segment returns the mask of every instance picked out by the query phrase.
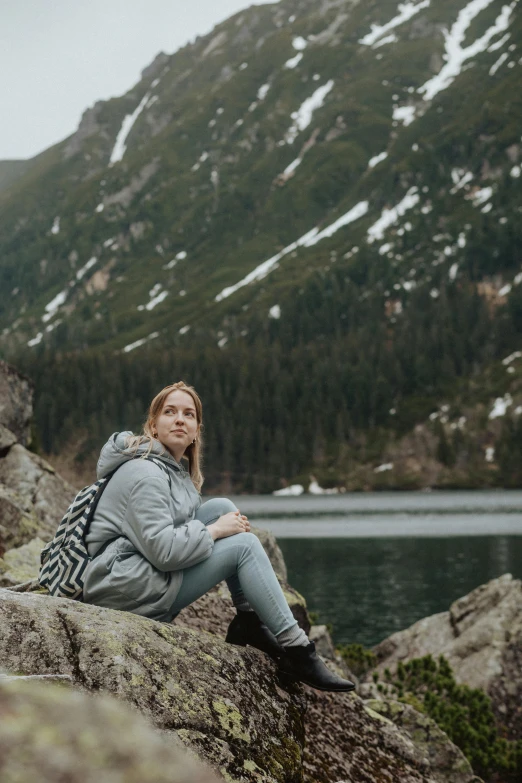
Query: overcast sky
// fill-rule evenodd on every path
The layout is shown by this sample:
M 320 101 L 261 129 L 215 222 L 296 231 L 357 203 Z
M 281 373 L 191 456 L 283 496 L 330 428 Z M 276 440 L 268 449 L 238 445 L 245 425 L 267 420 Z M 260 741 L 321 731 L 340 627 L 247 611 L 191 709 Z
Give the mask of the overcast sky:
M 141 71 L 161 51 L 171 54 L 199 34 L 207 34 L 214 25 L 252 4 L 261 5 L 274 0 L 186 0 L 0 0 L 0 104 L 2 112 L 0 127 L 0 159 L 29 158 L 74 132 L 84 110 L 97 100 L 122 95 L 138 81 Z

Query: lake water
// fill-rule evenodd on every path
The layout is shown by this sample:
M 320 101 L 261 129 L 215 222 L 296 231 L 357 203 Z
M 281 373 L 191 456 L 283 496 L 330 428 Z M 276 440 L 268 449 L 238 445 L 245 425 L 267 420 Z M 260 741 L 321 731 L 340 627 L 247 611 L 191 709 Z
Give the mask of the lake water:
M 491 579 L 507 573 L 522 579 L 522 491 L 487 491 L 435 492 L 360 493 L 326 496 L 275 497 L 271 496 L 243 496 L 232 498 L 255 526 L 271 530 L 276 536 L 286 561 L 289 582 L 305 596 L 309 609 L 319 613 L 319 622 L 333 624 L 333 638 L 336 643 L 358 642 L 370 647 L 394 632 L 407 627 L 423 617 L 447 610 L 453 601 Z

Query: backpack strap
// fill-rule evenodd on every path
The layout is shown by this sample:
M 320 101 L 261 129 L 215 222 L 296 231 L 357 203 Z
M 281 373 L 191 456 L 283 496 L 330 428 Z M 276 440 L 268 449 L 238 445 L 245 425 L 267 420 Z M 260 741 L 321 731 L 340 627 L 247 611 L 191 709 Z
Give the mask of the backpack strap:
M 98 491 L 92 503 L 84 536 L 85 538 L 90 528 L 90 525 L 97 505 L 109 481 L 121 465 L 116 468 L 107 476 L 105 481 Z M 171 470 L 160 460 L 154 457 L 148 456 L 145 459 L 152 462 L 162 469 L 167 475 L 169 483 L 169 489 L 172 489 Z M 93 560 L 103 553 L 111 543 L 121 536 L 116 537 L 118 538 L 112 538 L 106 541 L 102 545 L 90 559 Z M 139 459 L 139 457 L 135 457 L 132 459 Z
M 163 461 L 151 456 L 147 456 L 146 459 L 152 462 L 162 469 L 167 475 L 169 483 L 169 489 L 172 489 L 171 471 Z

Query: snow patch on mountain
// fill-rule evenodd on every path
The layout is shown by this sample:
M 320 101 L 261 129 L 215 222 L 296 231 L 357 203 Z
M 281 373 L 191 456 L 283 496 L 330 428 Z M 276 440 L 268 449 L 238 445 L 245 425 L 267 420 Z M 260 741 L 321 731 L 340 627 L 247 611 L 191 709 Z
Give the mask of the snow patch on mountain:
M 522 352 L 520 351 L 516 351 L 504 358 L 501 363 L 505 366 L 507 366 L 517 359 L 518 359 L 522 358 Z
M 513 400 L 510 394 L 506 393 L 503 398 L 496 398 L 492 409 L 489 414 L 489 419 L 491 420 L 495 418 L 502 417 L 506 414 L 508 406 L 512 406 Z
M 283 67 L 286 69 L 295 69 L 300 62 L 302 60 L 303 56 L 302 52 L 300 52 L 285 62 Z
M 443 57 L 447 61 L 438 73 L 417 89 L 418 93 L 423 94 L 424 100 L 431 100 L 442 91 L 449 87 L 461 71 L 465 61 L 486 50 L 494 36 L 505 31 L 509 25 L 511 14 L 516 4 L 516 0 L 509 5 L 504 6 L 492 26 L 480 37 L 467 47 L 463 47 L 467 31 L 474 19 L 494 1 L 492 0 L 471 0 L 459 13 L 456 21 L 452 26 L 449 32 L 444 31 L 445 45 L 445 53 Z
M 488 186 L 480 189 L 474 192 L 470 197 L 474 206 L 479 206 L 487 202 L 492 197 L 493 191 L 492 187 Z
M 76 272 L 76 276 L 77 280 L 81 280 L 88 270 L 97 263 L 97 257 L 93 256 L 86 263 L 83 267 Z
M 292 44 L 293 48 L 297 51 L 303 51 L 307 46 L 308 45 L 306 40 L 302 37 L 301 36 L 297 36 L 292 40 Z
M 394 107 L 393 112 L 393 120 L 402 122 L 404 126 L 407 126 L 413 122 L 415 118 L 415 107 L 406 105 L 407 106 L 400 106 Z
M 508 32 L 498 41 L 488 47 L 487 51 L 491 53 L 498 50 L 499 49 L 509 40 L 511 34 Z
M 398 40 L 397 36 L 393 33 L 387 36 L 386 36 L 378 41 L 373 47 L 375 49 L 387 44 L 395 42 L 399 41 Z
M 385 230 L 392 225 L 410 209 L 414 207 L 419 201 L 418 188 L 414 186 L 410 188 L 404 197 L 395 207 L 383 209 L 380 217 L 368 230 L 368 242 L 371 243 L 377 240 L 383 239 Z
M 258 100 L 260 100 L 260 101 L 264 100 L 270 88 L 270 84 L 266 83 L 261 86 L 258 90 L 257 95 Z
M 287 132 L 284 140 L 289 144 L 294 142 L 298 134 L 306 128 L 311 122 L 313 113 L 322 106 L 326 97 L 334 85 L 334 81 L 330 79 L 327 83 L 316 89 L 312 95 L 303 102 L 299 109 L 291 114 L 291 116 L 294 122 Z
M 458 168 L 454 168 L 451 172 L 451 176 L 454 186 L 450 191 L 451 194 L 455 194 L 459 190 L 467 185 L 473 178 L 473 174 L 470 172 L 463 169 Z
M 126 149 L 126 141 L 136 121 L 150 98 L 150 93 L 147 93 L 143 98 L 133 113 L 125 116 L 118 134 L 110 157 L 109 166 L 111 166 L 122 159 Z
M 493 76 L 498 70 L 504 62 L 508 59 L 509 55 L 509 53 L 505 52 L 500 55 L 500 56 L 490 69 L 489 71 L 489 75 Z
M 216 302 L 222 301 L 246 285 L 261 280 L 277 267 L 280 260 L 289 253 L 300 247 L 311 247 L 324 238 L 331 236 L 342 227 L 362 217 L 368 210 L 368 201 L 359 203 L 329 226 L 320 232 L 317 226 L 286 247 L 274 256 L 259 265 L 241 280 L 237 283 L 222 290 L 215 298 Z
M 64 304 L 66 300 L 68 292 L 67 288 L 57 294 L 45 307 L 45 312 L 42 317 L 42 321 L 45 322 L 49 321 L 55 314 L 58 310 L 60 306 Z
M 371 32 L 358 41 L 364 45 L 373 46 L 384 34 L 401 25 L 410 19 L 420 11 L 430 5 L 430 0 L 424 0 L 417 4 L 412 2 L 408 2 L 398 5 L 398 9 L 399 13 L 387 23 L 383 26 L 371 24 Z
M 35 336 L 37 337 L 33 338 L 27 342 L 28 347 L 33 347 L 39 344 L 43 338 L 43 334 L 44 333 L 40 332 Z
M 138 340 L 132 343 L 125 346 L 121 351 L 127 353 L 143 345 L 147 342 L 158 337 L 160 332 L 154 332 L 146 337 Z
M 148 303 L 144 305 L 140 305 L 136 308 L 140 311 L 145 310 L 151 311 L 155 306 L 163 301 L 167 297 L 169 292 L 165 290 L 161 290 L 163 285 L 157 282 L 149 292 L 150 299 Z
M 293 160 L 283 171 L 283 176 L 287 176 L 293 173 L 298 166 L 299 166 L 302 161 L 302 157 L 299 157 Z
M 393 469 L 393 463 L 384 463 L 374 468 L 374 473 L 379 473 L 388 471 Z
M 375 156 L 374 156 L 369 160 L 368 164 L 368 168 L 372 168 L 374 167 L 388 157 L 388 152 L 384 151 Z

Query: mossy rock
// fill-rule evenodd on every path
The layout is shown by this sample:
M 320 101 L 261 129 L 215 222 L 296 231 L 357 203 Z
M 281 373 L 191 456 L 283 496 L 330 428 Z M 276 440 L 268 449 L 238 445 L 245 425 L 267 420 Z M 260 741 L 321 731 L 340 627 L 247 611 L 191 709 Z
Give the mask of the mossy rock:
M 128 706 L 108 695 L 93 695 L 66 686 L 28 681 L 0 682 L 0 714 L 10 717 L 0 722 L 0 779 L 5 783 L 34 780 L 44 783 L 56 783 L 59 779 L 71 783 L 97 783 L 101 780 L 123 780 L 128 783 L 217 783 L 218 778 L 213 771 L 190 753 L 175 736 L 164 737 L 147 721 Z
M 265 783 L 280 783 L 299 780 L 304 739 L 304 704 L 298 687 L 288 691 L 281 688 L 273 661 L 258 650 L 238 648 L 209 633 L 156 622 L 137 615 L 40 595 L 0 590 L 0 657 L 6 669 L 21 674 L 69 674 L 75 683 L 91 690 L 114 693 L 152 720 L 158 729 L 169 731 L 184 730 L 180 737 L 229 780 L 259 781 L 258 774 L 244 766 L 245 760 L 263 769 Z
M 45 544 L 41 539 L 35 538 L 28 543 L 16 548 L 7 551 L 2 559 L 0 559 L 0 586 L 5 587 L 9 587 L 26 582 L 37 579 L 40 566 L 40 554 Z

